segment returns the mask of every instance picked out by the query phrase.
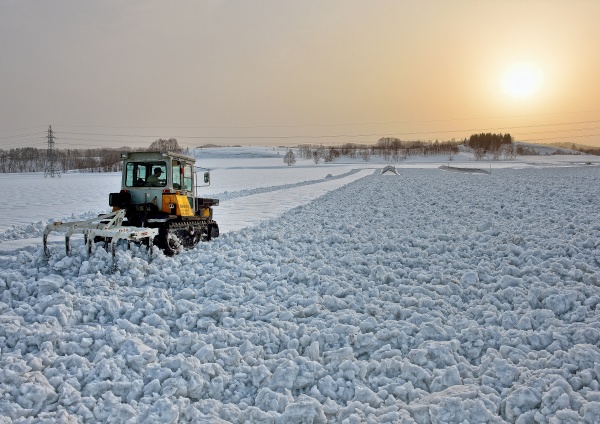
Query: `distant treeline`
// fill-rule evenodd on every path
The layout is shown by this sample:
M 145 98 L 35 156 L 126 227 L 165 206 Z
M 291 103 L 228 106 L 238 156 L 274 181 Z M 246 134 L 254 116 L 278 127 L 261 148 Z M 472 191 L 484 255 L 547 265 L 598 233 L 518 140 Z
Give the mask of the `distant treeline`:
M 580 151 L 587 154 L 596 155 L 600 156 L 600 148 L 596 148 L 591 147 L 587 148 L 577 149 Z
M 95 149 L 53 149 L 55 168 L 62 172 L 73 170 L 84 172 L 120 172 L 122 168 L 122 161 L 120 153 L 124 151 L 134 151 L 130 148 L 124 147 L 117 149 L 99 148 Z M 48 164 L 48 150 L 28 147 L 5 150 L 0 149 L 0 173 L 43 172 Z M 155 141 L 147 148 L 134 150 L 138 151 L 161 151 L 184 152 L 175 139 L 159 139 Z
M 600 156 L 600 147 L 596 147 L 578 144 L 572 143 L 560 142 L 549 144 L 552 146 L 568 149 L 588 154 L 592 155 L 596 155 Z
M 67 170 L 79 170 L 89 172 L 109 172 L 121 170 L 121 164 L 120 151 L 112 149 L 53 149 L 55 168 L 63 172 Z M 0 150 L 0 172 L 5 173 L 36 172 L 43 172 L 48 164 L 48 159 L 47 149 L 42 149 L 27 147 L 23 148 L 16 148 L 8 150 Z
M 349 143 L 338 146 L 328 146 L 302 145 L 298 146 L 299 156 L 303 158 L 309 158 L 313 159 L 315 163 L 324 162 L 331 162 L 340 157 L 361 158 L 365 161 L 369 161 L 371 156 L 380 156 L 387 160 L 391 159 L 397 161 L 407 158 L 409 156 L 421 155 L 456 154 L 459 150 L 459 145 L 464 142 L 450 141 L 444 142 L 434 141 L 405 141 L 392 137 L 382 137 L 373 145 Z
M 407 141 L 392 137 L 382 137 L 373 145 L 349 143 L 338 146 L 326 146 L 302 145 L 298 146 L 300 157 L 311 158 L 317 163 L 322 162 L 330 162 L 341 156 L 353 158 L 361 158 L 367 162 L 371 156 L 379 156 L 387 160 L 399 161 L 408 157 L 418 155 L 422 156 L 443 154 L 452 155 L 460 152 L 460 146 L 469 147 L 474 153 L 476 160 L 480 160 L 487 156 L 495 160 L 503 159 L 515 159 L 517 152 L 513 142 L 513 137 L 508 133 L 504 134 L 483 133 L 471 135 L 469 139 L 445 141 Z

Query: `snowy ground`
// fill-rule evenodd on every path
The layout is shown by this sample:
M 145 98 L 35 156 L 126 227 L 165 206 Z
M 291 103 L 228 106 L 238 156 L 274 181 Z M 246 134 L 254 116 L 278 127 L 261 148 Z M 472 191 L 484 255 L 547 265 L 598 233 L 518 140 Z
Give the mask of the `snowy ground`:
M 157 252 L 151 261 L 142 249 L 117 250 L 116 271 L 111 270 L 111 257 L 99 247 L 88 257 L 77 242 L 75 255 L 66 258 L 58 241 L 52 244 L 53 257 L 43 260 L 39 235 L 43 222 L 22 223 L 23 209 L 16 209 L 0 241 L 0 422 L 64 421 L 97 422 L 221 422 L 308 423 L 312 422 L 477 423 L 600 423 L 600 195 L 598 166 L 579 166 L 587 158 L 547 157 L 496 165 L 490 175 L 449 172 L 438 169 L 447 159 L 398 163 L 399 176 L 380 176 L 374 171 L 383 165 L 352 163 L 315 166 L 300 160 L 296 168 L 281 167 L 281 157 L 246 158 L 212 158 L 213 192 L 227 198 L 214 212 L 226 234 L 170 259 Z M 46 205 L 36 205 L 58 219 L 75 212 L 53 199 L 79 198 L 71 184 L 81 180 L 64 176 Z M 217 174 L 236 170 L 254 176 L 217 187 Z M 452 166 L 488 168 L 466 159 L 453 161 Z M 31 182 L 27 194 L 39 195 Z

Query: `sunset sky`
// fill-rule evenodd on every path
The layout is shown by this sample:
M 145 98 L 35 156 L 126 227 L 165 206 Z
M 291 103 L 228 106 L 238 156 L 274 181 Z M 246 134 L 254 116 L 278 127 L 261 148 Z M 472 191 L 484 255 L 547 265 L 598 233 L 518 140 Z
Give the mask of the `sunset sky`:
M 552 1 L 398 0 L 358 1 L 352 0 L 156 1 L 152 0 L 68 1 L 0 0 L 0 149 L 28 146 L 44 148 L 46 128 L 52 124 L 58 148 L 144 146 L 158 138 L 176 137 L 182 145 L 190 147 L 208 143 L 274 145 L 368 143 L 386 135 L 408 140 L 457 140 L 478 132 L 509 132 L 518 140 L 544 143 L 563 142 L 600 146 L 600 0 Z

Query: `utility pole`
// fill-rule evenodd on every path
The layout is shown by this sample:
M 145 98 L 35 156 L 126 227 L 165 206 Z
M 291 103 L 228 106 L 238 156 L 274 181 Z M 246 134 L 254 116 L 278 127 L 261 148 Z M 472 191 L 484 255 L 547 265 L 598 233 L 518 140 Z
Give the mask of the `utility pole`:
M 56 161 L 56 157 L 54 149 L 54 137 L 51 125 L 49 127 L 47 137 L 47 144 L 48 142 L 47 153 L 45 171 L 44 176 L 45 178 L 49 176 L 52 178 L 56 175 L 60 178 L 60 171 L 58 168 Z

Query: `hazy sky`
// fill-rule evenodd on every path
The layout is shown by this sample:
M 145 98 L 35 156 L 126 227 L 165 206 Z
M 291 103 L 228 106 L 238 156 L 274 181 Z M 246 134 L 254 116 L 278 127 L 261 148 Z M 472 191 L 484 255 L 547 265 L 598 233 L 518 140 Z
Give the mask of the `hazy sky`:
M 44 132 L 51 124 L 57 136 L 56 147 L 146 145 L 158 138 L 176 137 L 182 145 L 221 144 L 274 144 L 372 142 L 383 136 L 426 140 L 464 138 L 475 132 L 509 132 L 519 140 L 564 141 L 600 146 L 600 1 L 547 0 L 539 1 L 517 0 L 362 1 L 348 0 L 158 1 L 0 0 L 0 149 L 24 146 L 44 147 Z

